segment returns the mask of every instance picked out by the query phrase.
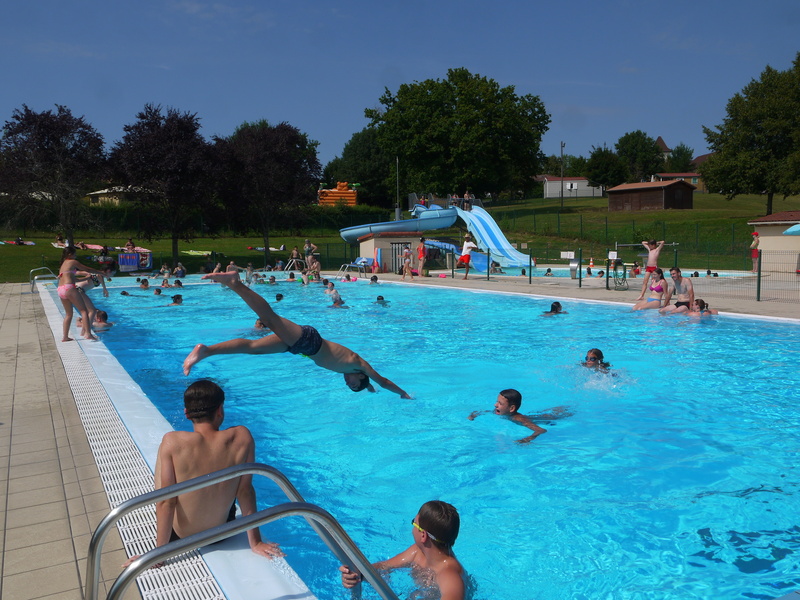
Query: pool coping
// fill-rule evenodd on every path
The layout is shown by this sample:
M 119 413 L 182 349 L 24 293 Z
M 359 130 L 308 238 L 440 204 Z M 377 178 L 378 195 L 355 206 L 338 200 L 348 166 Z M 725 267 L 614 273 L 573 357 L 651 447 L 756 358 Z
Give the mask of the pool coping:
M 68 377 L 111 507 L 115 506 L 126 499 L 153 490 L 152 474 L 159 444 L 164 433 L 174 430 L 101 341 L 84 341 L 73 331 L 76 344 L 55 343 Z M 284 559 L 268 560 L 251 553 L 245 534 L 239 534 L 208 549 L 203 549 L 160 569 L 151 569 L 138 577 L 137 581 L 142 598 L 161 598 L 165 592 L 185 589 L 190 592 L 187 596 L 199 600 L 225 598 L 232 600 L 258 597 L 267 600 L 285 599 L 310 600 L 315 598 Z M 152 507 L 144 513 L 136 510 L 129 519 L 121 518 L 119 528 L 128 555 L 138 554 L 153 547 L 155 534 L 155 515 Z M 55 341 L 61 334 L 62 313 L 53 298 L 53 283 L 39 281 L 36 288 Z

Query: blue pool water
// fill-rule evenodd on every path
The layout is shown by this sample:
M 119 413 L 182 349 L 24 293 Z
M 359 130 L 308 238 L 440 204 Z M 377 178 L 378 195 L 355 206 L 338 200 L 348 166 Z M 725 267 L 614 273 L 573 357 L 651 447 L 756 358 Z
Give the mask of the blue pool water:
M 553 299 L 385 284 L 373 287 L 360 282 L 337 285 L 351 309 L 331 310 L 320 286 L 256 286 L 270 300 L 278 292 L 287 296 L 275 310 L 361 353 L 377 370 L 411 393 L 414 400 L 403 400 L 388 391 L 352 393 L 339 377 L 296 355 L 216 357 L 198 364 L 189 379 L 183 376 L 180 363 L 195 344 L 258 335 L 251 327 L 255 317 L 238 297 L 214 284 L 186 285 L 183 307 L 165 307 L 169 300 L 131 288 L 132 297 L 92 295 L 118 325 L 101 338 L 175 428 L 189 429 L 182 413 L 182 390 L 196 377 L 212 377 L 226 389 L 226 423 L 248 425 L 256 438 L 258 459 L 285 471 L 305 497 L 332 512 L 372 561 L 388 558 L 411 544 L 410 520 L 424 501 L 440 498 L 457 506 L 463 523 L 455 551 L 473 579 L 475 599 L 599 599 L 773 598 L 800 587 L 798 568 L 800 545 L 798 375 L 800 327 L 796 323 L 724 317 L 700 320 L 630 312 L 630 307 L 562 300 L 568 316 L 540 317 Z M 338 586 L 337 564 L 301 519 L 262 527 L 263 536 L 281 542 L 291 564 L 321 599 L 350 597 Z M 529 431 L 490 413 L 469 422 L 471 411 L 492 409 L 498 391 L 509 386 L 522 391 L 524 415 L 568 405 L 574 415 L 543 426 L 549 431 L 527 446 L 514 443 Z M 576 365 L 588 348 L 601 347 L 618 377 L 599 376 Z M 269 485 L 256 481 L 261 506 L 284 500 Z M 408 597 L 413 585 L 406 574 L 392 574 L 391 583 Z M 379 293 L 392 302 L 386 309 L 372 303 Z

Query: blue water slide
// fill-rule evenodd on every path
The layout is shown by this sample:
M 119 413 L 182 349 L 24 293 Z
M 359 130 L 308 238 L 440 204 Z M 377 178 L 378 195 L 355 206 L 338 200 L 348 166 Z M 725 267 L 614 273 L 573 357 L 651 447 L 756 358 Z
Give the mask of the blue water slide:
M 340 235 L 347 243 L 354 243 L 361 237 L 373 233 L 402 232 L 420 232 L 424 231 L 450 228 L 458 218 L 457 208 L 447 209 L 430 209 L 416 212 L 417 218 L 356 226 L 340 229 Z
M 480 207 L 473 207 L 471 211 L 465 211 L 457 207 L 458 215 L 465 223 L 467 228 L 482 251 L 491 250 L 491 258 L 504 267 L 528 267 L 531 257 L 518 251 L 512 246 L 489 213 Z

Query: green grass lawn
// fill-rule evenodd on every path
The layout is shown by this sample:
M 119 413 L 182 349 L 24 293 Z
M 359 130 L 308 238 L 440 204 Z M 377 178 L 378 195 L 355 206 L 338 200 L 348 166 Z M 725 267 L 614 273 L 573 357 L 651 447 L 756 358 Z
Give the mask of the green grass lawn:
M 746 222 L 765 213 L 766 197 L 757 195 L 740 196 L 730 201 L 719 194 L 694 194 L 694 210 L 622 212 L 608 213 L 606 198 L 565 199 L 563 211 L 559 199 L 527 199 L 510 204 L 486 206 L 511 243 L 526 244 L 530 253 L 541 262 L 557 262 L 560 252 L 582 248 L 584 259 L 594 257 L 596 265 L 615 244 L 639 244 L 642 240 L 652 238 L 678 243 L 677 250 L 669 248 L 663 252 L 664 264 L 670 267 L 676 258 L 681 265 L 699 269 L 748 269 L 751 226 Z M 27 233 L 5 231 L 0 236 L 1 240 L 12 240 L 18 236 L 36 242 L 35 246 L 0 245 L 0 282 L 28 282 L 31 269 L 45 266 L 57 273 L 61 251 L 51 245 L 54 233 Z M 264 254 L 247 248 L 262 246 L 261 237 L 237 237 L 196 238 L 191 242 L 181 241 L 179 249 L 210 251 L 215 259 L 226 263 L 232 259 L 242 267 L 251 261 L 256 267 L 264 266 Z M 338 235 L 338 229 L 319 231 L 316 227 L 311 239 L 320 249 L 323 268 L 334 269 L 358 255 L 358 249 L 348 247 Z M 152 250 L 154 267 L 158 269 L 163 261 L 172 264 L 171 239 L 140 240 L 135 234 L 123 232 L 114 237 L 96 237 L 91 231 L 79 231 L 75 237 L 88 243 L 122 246 L 132 234 L 139 244 Z M 293 245 L 302 248 L 305 236 L 277 234 L 269 241 L 274 248 L 284 243 L 288 251 L 272 253 L 272 261 L 281 257 L 285 262 Z M 800 197 L 775 198 L 773 211 L 800 210 Z M 199 272 L 207 261 L 201 257 L 181 255 L 179 259 L 191 273 Z M 621 248 L 620 255 L 627 262 L 632 262 L 642 250 L 641 246 Z M 456 228 L 436 232 L 437 236 L 459 237 L 463 230 Z M 79 258 L 88 264 L 93 252 L 79 253 Z

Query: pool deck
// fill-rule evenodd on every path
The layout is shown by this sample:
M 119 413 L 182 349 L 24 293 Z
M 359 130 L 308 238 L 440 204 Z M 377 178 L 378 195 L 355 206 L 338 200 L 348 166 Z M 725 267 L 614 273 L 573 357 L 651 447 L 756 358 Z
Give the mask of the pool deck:
M 31 293 L 29 284 L 0 284 L 0 447 L 0 503 L 5 517 L 0 525 L 2 557 L 0 584 L 0 597 L 18 600 L 45 598 L 49 600 L 82 599 L 87 550 L 91 532 L 110 509 L 64 369 L 38 295 Z M 101 564 L 100 596 L 104 598 L 109 584 L 119 575 L 119 567 L 126 558 L 119 535 L 114 531 L 108 536 Z M 135 586 L 126 593 L 126 599 L 141 598 Z
M 26 284 L 0 283 L 0 408 L 0 503 L 5 517 L 0 525 L 2 560 L 0 570 L 0 597 L 18 600 L 45 598 L 52 600 L 81 599 L 88 544 L 91 532 L 110 509 L 71 390 L 39 297 Z M 433 277 L 416 279 L 411 285 L 419 284 L 530 294 L 566 299 L 619 302 L 632 305 L 638 294 L 638 285 L 627 291 L 606 290 L 604 280 L 585 280 L 581 289 L 575 281 L 556 278 L 529 283 L 526 277 L 494 277 L 490 280 L 478 273 L 471 274 L 469 280 Z M 714 307 L 723 312 L 770 317 L 797 318 L 800 314 L 799 304 L 755 301 L 716 297 L 710 299 Z M 101 563 L 100 598 L 119 573 L 119 565 L 126 559 L 119 535 L 112 531 L 107 541 Z M 379 275 L 381 281 L 400 281 L 399 275 Z M 141 598 L 137 589 L 131 588 L 126 595 L 127 599 Z

